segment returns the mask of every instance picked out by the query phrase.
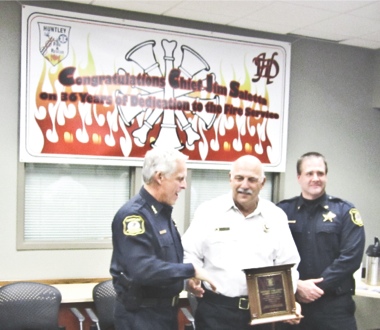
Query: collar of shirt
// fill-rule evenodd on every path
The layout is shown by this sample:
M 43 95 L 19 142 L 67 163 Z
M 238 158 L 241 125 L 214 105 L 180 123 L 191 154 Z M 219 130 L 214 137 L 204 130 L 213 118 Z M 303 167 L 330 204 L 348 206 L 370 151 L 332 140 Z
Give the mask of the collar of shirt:
M 232 197 L 232 193 L 231 193 L 225 204 L 223 204 L 226 208 L 225 210 L 227 211 L 232 208 L 233 209 L 241 213 L 237 206 L 236 205 Z M 260 199 L 258 196 L 258 203 L 256 209 L 251 213 L 247 216 L 244 218 L 248 218 L 261 214 L 263 210 L 262 209 Z
M 318 205 L 323 208 L 327 208 L 326 207 L 328 204 L 328 196 L 325 192 L 323 195 L 314 200 L 308 200 L 302 197 L 304 196 L 300 195 L 300 197 L 297 201 L 297 209 L 299 209 L 302 207 L 317 207 Z
M 141 187 L 139 194 L 147 203 L 154 214 L 156 215 L 162 212 L 169 214 L 169 216 L 171 215 L 173 208 L 172 206 L 158 202 L 151 194 L 149 194 L 147 190 L 143 187 Z

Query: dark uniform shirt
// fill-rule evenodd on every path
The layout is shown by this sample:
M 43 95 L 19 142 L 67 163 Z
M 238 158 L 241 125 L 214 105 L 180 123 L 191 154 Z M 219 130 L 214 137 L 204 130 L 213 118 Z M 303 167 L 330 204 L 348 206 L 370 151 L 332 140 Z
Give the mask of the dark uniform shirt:
M 323 282 L 316 284 L 328 294 L 341 294 L 349 292 L 354 293 L 355 285 L 353 274 L 361 265 L 365 242 L 364 228 L 359 213 L 352 204 L 341 199 L 324 194 L 316 200 L 306 200 L 301 196 L 282 201 L 278 205 L 287 214 L 291 231 L 299 252 L 301 259 L 298 269 L 301 280 L 323 277 Z
M 120 209 L 116 214 L 112 223 L 113 243 L 113 252 L 110 271 L 112 275 L 116 292 L 120 295 L 138 295 L 144 298 L 161 298 L 172 297 L 179 294 L 183 289 L 184 279 L 194 276 L 194 268 L 192 264 L 183 264 L 183 250 L 180 236 L 174 222 L 171 217 L 172 207 L 158 202 L 142 187 L 139 193 L 124 205 Z M 128 290 L 125 281 L 120 277 L 123 272 L 133 285 L 133 290 Z

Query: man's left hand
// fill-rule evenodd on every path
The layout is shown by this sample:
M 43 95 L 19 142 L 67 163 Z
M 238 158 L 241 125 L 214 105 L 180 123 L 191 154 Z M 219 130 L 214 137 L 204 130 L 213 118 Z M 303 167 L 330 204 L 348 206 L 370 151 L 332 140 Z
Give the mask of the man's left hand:
M 301 314 L 302 310 L 301 306 L 297 301 L 296 304 L 296 315 L 298 317 L 290 320 L 283 321 L 285 322 L 283 323 L 287 323 L 292 325 L 296 325 L 300 323 L 301 319 L 303 316 Z

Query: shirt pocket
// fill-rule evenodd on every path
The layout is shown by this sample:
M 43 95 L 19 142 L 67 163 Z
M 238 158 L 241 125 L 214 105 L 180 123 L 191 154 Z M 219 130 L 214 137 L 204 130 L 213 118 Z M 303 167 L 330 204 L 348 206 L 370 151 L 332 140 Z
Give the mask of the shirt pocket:
M 327 253 L 331 258 L 335 258 L 339 253 L 339 237 L 340 229 L 338 223 L 330 222 L 319 222 L 316 227 L 316 232 L 317 246 L 319 246 L 322 252 Z
M 234 231 L 230 229 L 225 230 L 215 230 L 209 237 L 205 246 L 205 256 L 207 260 L 212 260 L 213 266 L 225 268 L 227 264 L 228 265 L 232 265 L 239 258 L 238 249 L 238 234 Z M 239 251 L 242 253 L 244 251 Z
M 293 238 L 297 246 L 301 246 L 302 244 L 303 231 L 302 222 L 300 221 L 294 220 L 292 220 L 296 222 L 292 223 L 289 223 L 289 227 L 291 231 Z
M 160 252 L 162 256 L 163 260 L 170 260 L 172 256 L 174 249 L 175 251 L 173 239 L 169 233 L 165 233 L 158 236 L 158 239 L 160 247 Z

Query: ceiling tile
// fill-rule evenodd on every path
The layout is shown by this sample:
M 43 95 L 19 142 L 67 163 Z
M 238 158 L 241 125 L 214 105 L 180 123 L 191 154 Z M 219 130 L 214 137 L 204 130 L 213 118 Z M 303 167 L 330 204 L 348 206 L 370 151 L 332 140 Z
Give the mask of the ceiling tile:
M 367 40 L 356 38 L 358 39 L 349 39 L 339 43 L 342 44 L 354 46 L 366 48 L 375 49 L 379 49 L 380 47 L 380 42 L 378 42 Z
M 226 24 L 250 13 L 253 13 L 269 5 L 271 2 L 259 1 L 184 1 L 166 12 L 165 15 L 200 21 L 210 22 L 222 24 Z
M 379 21 L 380 15 L 380 1 L 375 1 L 377 2 L 373 2 L 370 4 L 361 8 L 350 12 L 350 15 L 371 19 Z
M 308 7 L 330 11 L 337 13 L 347 13 L 352 11 L 366 6 L 373 3 L 375 1 L 342 1 L 338 0 L 330 1 L 310 1 L 301 0 L 297 1 L 290 1 L 288 2 Z
M 311 30 L 316 31 L 327 33 L 339 33 L 348 36 L 358 37 L 362 35 L 371 33 L 380 30 L 380 22 L 361 18 L 354 16 L 343 14 L 345 15 L 340 15 L 333 18 L 325 20 L 321 22 L 310 25 L 306 27 Z
M 190 11 L 182 9 L 177 8 L 169 11 L 164 15 L 167 16 L 179 18 L 190 20 L 219 24 L 225 25 L 229 23 L 231 21 L 231 17 L 230 16 L 220 15 L 214 15 L 213 13 L 205 12 Z
M 160 0 L 142 1 L 116 0 L 62 0 L 94 5 L 158 15 L 231 26 L 254 30 L 280 34 L 291 34 L 333 41 L 344 41 L 348 44 L 352 42 L 354 46 L 377 49 L 376 45 L 380 37 L 380 1 L 347 1 L 341 0 L 323 1 L 295 0 L 291 1 L 251 0 L 224 1 L 216 0 L 201 1 L 197 0 L 167 1 Z M 349 42 L 349 37 L 354 40 Z
M 166 12 L 166 11 L 179 4 L 182 1 L 163 1 L 159 0 L 153 1 L 132 1 L 98 0 L 93 0 L 92 3 L 94 5 L 112 8 L 133 11 L 160 15 Z
M 347 39 L 347 36 L 342 34 L 330 32 L 316 31 L 311 30 L 307 28 L 300 28 L 302 29 L 297 29 L 291 32 L 291 34 L 295 34 L 296 35 L 309 37 L 318 39 L 334 41 L 341 41 Z
M 276 24 L 282 24 L 291 26 L 296 27 L 300 27 L 327 19 L 332 17 L 336 14 L 330 11 L 311 8 L 300 5 L 294 5 L 295 2 L 291 3 L 283 2 L 276 2 L 252 14 L 244 18 L 249 18 L 255 21 L 258 21 Z
M 361 38 L 362 39 L 375 41 L 380 42 L 380 29 L 379 31 L 369 34 L 362 35 Z
M 286 34 L 294 30 L 294 26 L 287 25 L 283 24 L 276 24 L 270 23 L 263 21 L 257 21 L 249 19 L 242 19 L 236 20 L 232 23 L 228 25 L 230 25 L 236 27 L 266 32 L 273 33 L 282 34 Z

